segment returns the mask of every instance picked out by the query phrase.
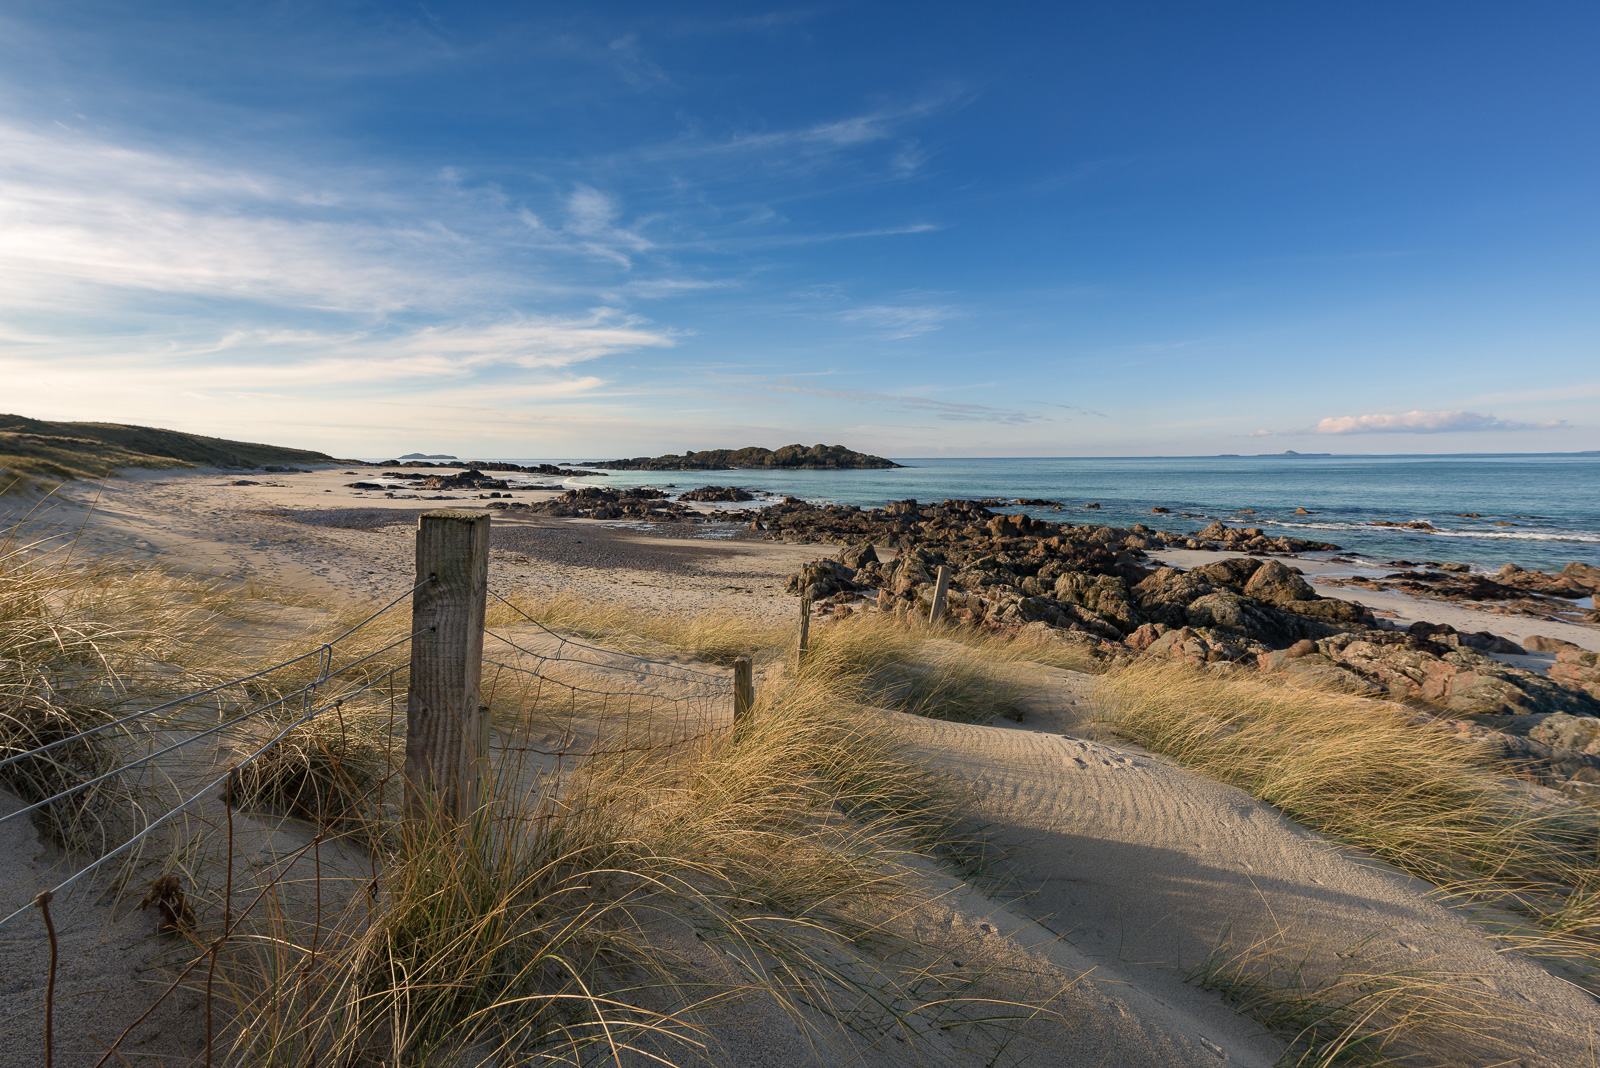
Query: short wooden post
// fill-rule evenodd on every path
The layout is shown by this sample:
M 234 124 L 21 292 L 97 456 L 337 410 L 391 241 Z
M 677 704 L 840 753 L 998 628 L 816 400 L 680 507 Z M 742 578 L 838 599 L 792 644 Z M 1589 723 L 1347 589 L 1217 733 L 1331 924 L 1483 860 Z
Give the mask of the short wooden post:
M 941 565 L 938 572 L 929 618 L 929 623 L 937 623 L 945 614 L 948 591 L 951 578 L 951 569 L 946 565 Z
M 752 660 L 747 656 L 740 656 L 734 660 L 734 724 L 736 728 L 744 723 L 749 717 L 754 701 L 754 689 Z
M 487 773 L 490 716 L 479 700 L 486 593 L 490 516 L 484 512 L 444 509 L 420 516 L 416 544 L 416 576 L 420 585 L 413 597 L 413 633 L 411 652 L 405 755 L 406 818 L 415 822 L 434 810 L 461 821 L 469 817 L 481 802 Z
M 801 596 L 798 637 L 798 654 L 802 659 L 807 652 L 809 640 L 809 632 L 812 610 L 812 602 L 810 596 Z

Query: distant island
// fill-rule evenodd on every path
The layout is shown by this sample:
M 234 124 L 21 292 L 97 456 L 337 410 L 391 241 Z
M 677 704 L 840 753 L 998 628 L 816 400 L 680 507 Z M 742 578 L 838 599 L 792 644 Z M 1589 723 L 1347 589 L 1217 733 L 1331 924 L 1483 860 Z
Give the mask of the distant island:
M 818 444 L 810 447 L 794 443 L 774 450 L 758 447 L 736 449 L 718 449 L 650 457 L 589 462 L 578 466 L 618 470 L 638 470 L 669 471 L 745 469 L 795 469 L 832 470 L 897 468 L 903 466 L 882 457 L 856 452 L 842 446 Z
M 165 468 L 194 465 L 239 469 L 278 465 L 309 464 L 335 462 L 335 458 L 324 453 L 230 440 L 144 426 L 94 422 L 52 422 L 11 414 L 0 414 L 0 471 L 59 479 L 98 478 L 124 467 Z
M 403 460 L 454 460 L 458 458 L 455 455 L 449 454 L 434 454 L 408 453 L 398 457 Z

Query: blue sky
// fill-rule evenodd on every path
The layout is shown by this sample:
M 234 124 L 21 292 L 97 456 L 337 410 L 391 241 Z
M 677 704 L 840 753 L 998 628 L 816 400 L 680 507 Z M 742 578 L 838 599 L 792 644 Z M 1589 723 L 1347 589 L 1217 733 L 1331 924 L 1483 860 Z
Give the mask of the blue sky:
M 756 4 L 63 3 L 0 3 L 0 408 L 42 417 L 149 423 L 364 456 L 412 450 L 575 458 L 820 440 L 896 456 L 1354 452 L 1551 451 L 1600 448 L 1599 5 L 1482 3 Z

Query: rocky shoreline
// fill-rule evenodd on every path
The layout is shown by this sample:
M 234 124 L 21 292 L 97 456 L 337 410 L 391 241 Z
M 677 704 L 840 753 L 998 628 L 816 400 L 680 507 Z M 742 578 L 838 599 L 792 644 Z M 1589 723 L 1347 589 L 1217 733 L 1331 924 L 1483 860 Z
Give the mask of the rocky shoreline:
M 811 561 L 789 578 L 789 593 L 808 598 L 820 616 L 844 617 L 856 612 L 929 612 L 940 567 L 950 568 L 947 617 L 956 624 L 1031 635 L 1066 644 L 1109 666 L 1141 659 L 1171 661 L 1209 670 L 1254 673 L 1403 702 L 1429 718 L 1451 720 L 1464 736 L 1488 740 L 1528 775 L 1571 794 L 1600 802 L 1600 654 L 1548 636 L 1519 643 L 1494 634 L 1423 622 L 1399 629 L 1360 603 L 1319 594 L 1292 561 L 1301 552 L 1339 552 L 1339 546 L 1215 522 L 1189 533 L 1041 521 L 1026 514 L 993 511 L 1020 503 L 1002 499 L 893 502 L 885 508 L 811 504 L 792 497 L 763 507 L 702 512 L 687 502 L 740 503 L 749 492 L 714 485 L 687 491 L 591 486 L 542 501 L 491 500 L 487 507 L 508 512 L 667 525 L 715 524 L 736 529 L 742 537 L 842 546 L 838 553 Z M 1600 568 L 1575 562 L 1556 575 L 1509 566 L 1490 577 L 1457 563 L 1394 561 L 1410 570 L 1378 578 L 1324 579 L 1323 584 L 1400 592 L 1510 614 L 1600 624 L 1600 610 L 1579 611 L 1573 601 L 1600 593 Z M 1219 559 L 1186 569 L 1165 565 L 1150 554 L 1172 549 L 1215 552 Z M 1551 659 L 1546 673 L 1512 662 L 1532 653 Z
M 800 444 L 787 445 L 775 450 L 758 447 L 708 450 L 651 457 L 586 462 L 578 466 L 622 470 L 680 471 L 693 470 L 778 469 L 838 470 L 898 468 L 902 466 L 883 457 L 860 453 L 842 446 L 819 444 L 808 447 Z
M 1451 719 L 1465 736 L 1489 740 L 1527 774 L 1575 796 L 1600 802 L 1600 654 L 1554 638 L 1532 637 L 1526 647 L 1486 631 L 1466 634 L 1447 624 L 1417 623 L 1399 630 L 1362 605 L 1317 593 L 1296 567 L 1272 556 L 1337 547 L 1266 537 L 1258 530 L 1214 524 L 1186 536 L 1134 529 L 1044 523 L 1023 515 L 994 514 L 974 501 L 948 501 L 933 506 L 904 501 L 870 512 L 787 502 L 761 511 L 750 520 L 775 535 L 847 544 L 840 553 L 813 561 L 790 578 L 790 593 L 808 598 L 824 616 L 866 611 L 929 612 L 940 566 L 952 571 L 946 609 L 956 623 L 1026 633 L 1071 645 L 1110 666 L 1142 659 L 1168 660 L 1208 670 L 1267 675 L 1405 703 L 1431 718 Z M 1600 569 L 1574 562 L 1556 576 L 1511 567 L 1490 580 L 1460 567 L 1419 573 L 1434 597 L 1475 601 L 1503 598 L 1509 610 L 1531 612 L 1600 592 Z M 1248 552 L 1187 569 L 1161 565 L 1146 552 L 1179 543 L 1190 549 Z M 1554 655 L 1547 675 L 1506 661 L 1532 652 Z M 881 559 L 875 545 L 896 547 L 892 559 Z M 1585 621 L 1600 624 L 1600 614 L 1590 608 Z

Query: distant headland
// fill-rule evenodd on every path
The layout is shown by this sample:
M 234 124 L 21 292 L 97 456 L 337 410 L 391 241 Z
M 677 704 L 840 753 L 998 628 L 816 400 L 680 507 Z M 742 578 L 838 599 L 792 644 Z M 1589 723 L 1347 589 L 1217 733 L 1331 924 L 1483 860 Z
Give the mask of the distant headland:
M 650 457 L 589 462 L 577 466 L 619 470 L 656 470 L 798 469 L 833 470 L 897 468 L 903 466 L 885 458 L 857 452 L 841 446 L 819 444 L 809 447 L 794 443 L 774 450 L 758 447 L 747 447 L 739 449 L 718 449 Z
M 333 463 L 336 458 L 321 452 L 230 440 L 146 426 L 96 422 L 58 422 L 34 419 L 14 414 L 0 414 L 0 471 L 59 479 L 98 478 L 122 467 L 165 468 L 199 465 L 228 469 L 249 469 L 270 465 Z
M 452 454 L 436 454 L 406 453 L 399 457 L 399 459 L 406 460 L 454 460 L 458 458 Z

